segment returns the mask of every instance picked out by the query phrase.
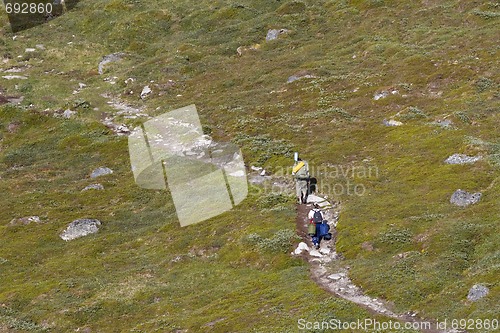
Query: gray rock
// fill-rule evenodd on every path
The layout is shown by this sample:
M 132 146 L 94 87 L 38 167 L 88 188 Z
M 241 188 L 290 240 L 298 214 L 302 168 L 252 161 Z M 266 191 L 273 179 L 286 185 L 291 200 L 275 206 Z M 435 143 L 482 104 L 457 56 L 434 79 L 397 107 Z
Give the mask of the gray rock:
M 69 224 L 65 231 L 60 234 L 60 238 L 66 241 L 69 241 L 81 237 L 98 232 L 98 229 L 101 224 L 100 220 L 94 219 L 79 219 L 75 220 Z
M 142 90 L 140 95 L 141 99 L 145 99 L 149 94 L 151 94 L 152 91 L 150 87 L 148 86 L 144 86 Z
M 104 56 L 98 65 L 98 72 L 99 74 L 103 74 L 104 69 L 104 65 L 105 65 L 111 62 L 115 62 L 121 60 L 125 54 L 126 53 L 120 52 L 116 53 L 115 53 Z
M 287 79 L 287 83 L 291 83 L 298 80 L 306 78 L 316 78 L 318 77 L 311 74 L 306 74 L 298 73 L 291 76 Z
M 290 30 L 284 29 L 269 29 L 266 36 L 266 41 L 269 41 L 277 39 L 281 34 L 289 33 L 287 32 Z
M 6 75 L 8 76 L 3 76 L 1 77 L 7 80 L 18 79 L 25 80 L 29 78 L 25 76 L 15 75 Z
M 489 293 L 489 289 L 485 286 L 479 284 L 475 284 L 469 291 L 467 298 L 468 300 L 472 301 L 476 301 L 488 295 Z
M 74 111 L 68 109 L 66 110 L 62 113 L 62 117 L 68 119 L 72 118 L 73 116 L 77 114 L 77 113 L 78 112 Z
M 479 156 L 473 157 L 462 154 L 454 154 L 450 156 L 444 161 L 444 163 L 449 164 L 467 164 L 474 163 L 482 159 L 482 156 Z
M 386 91 L 381 91 L 383 92 L 377 93 L 375 94 L 373 98 L 374 100 L 378 100 L 386 97 L 390 94 Z
M 29 216 L 27 217 L 17 218 L 10 221 L 9 226 L 27 225 L 33 222 L 34 223 L 38 223 L 36 224 L 42 223 L 39 216 Z
M 93 171 L 90 176 L 91 178 L 95 178 L 101 176 L 111 174 L 113 173 L 113 170 L 109 168 L 105 167 L 100 167 L 94 170 Z
M 389 120 L 384 119 L 383 122 L 384 125 L 389 127 L 398 126 L 404 125 L 403 124 L 402 122 L 391 119 Z
M 104 190 L 104 186 L 102 184 L 96 183 L 95 184 L 91 184 L 87 186 L 83 189 L 82 188 L 82 192 L 85 191 L 94 189 L 95 190 Z
M 453 127 L 453 122 L 450 120 L 447 119 L 443 120 L 439 120 L 429 123 L 432 125 L 438 126 L 445 129 L 452 129 Z
M 470 193 L 460 189 L 456 191 L 455 191 L 451 197 L 450 199 L 450 203 L 463 207 L 473 204 L 477 203 L 481 198 L 482 194 L 478 192 L 476 193 Z

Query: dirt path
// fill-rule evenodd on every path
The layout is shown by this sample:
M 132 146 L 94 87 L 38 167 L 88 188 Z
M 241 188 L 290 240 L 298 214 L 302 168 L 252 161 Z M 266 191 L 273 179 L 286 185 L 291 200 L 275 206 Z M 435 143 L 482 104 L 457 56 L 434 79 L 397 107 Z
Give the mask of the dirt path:
M 298 234 L 303 240 L 296 249 L 293 254 L 301 257 L 309 263 L 310 267 L 311 278 L 323 289 L 336 296 L 347 300 L 357 304 L 375 314 L 385 316 L 403 322 L 413 323 L 420 322 L 428 322 L 432 324 L 430 329 L 421 328 L 420 331 L 426 333 L 457 333 L 460 331 L 440 330 L 436 329 L 436 324 L 431 320 L 424 320 L 411 313 L 399 314 L 392 311 L 390 306 L 383 300 L 369 297 L 357 286 L 349 279 L 349 269 L 342 261 L 342 257 L 336 251 L 336 227 L 341 207 L 337 204 L 332 205 L 324 199 L 313 196 L 312 201 L 316 201 L 322 206 L 325 219 L 329 221 L 333 236 L 331 241 L 322 241 L 320 249 L 317 250 L 312 247 L 311 238 L 307 234 L 307 217 L 308 213 L 312 207 L 312 204 L 302 205 L 297 206 L 296 228 Z M 423 324 L 418 327 L 426 327 Z M 306 243 L 308 248 L 305 248 Z

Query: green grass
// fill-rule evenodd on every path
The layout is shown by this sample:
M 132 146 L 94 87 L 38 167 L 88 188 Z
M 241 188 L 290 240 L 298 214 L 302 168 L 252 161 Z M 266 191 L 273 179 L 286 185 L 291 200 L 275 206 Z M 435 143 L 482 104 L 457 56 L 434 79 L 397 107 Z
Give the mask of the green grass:
M 296 332 L 298 318 L 355 320 L 372 316 L 358 307 L 330 296 L 309 280 L 306 263 L 290 257 L 296 211 L 286 196 L 258 197 L 256 188 L 237 209 L 197 225 L 180 229 L 168 191 L 143 190 L 134 184 L 128 158 L 126 138 L 115 136 L 98 121 L 114 111 L 104 94 L 139 107 L 152 116 L 195 102 L 206 132 L 218 140 L 233 141 L 242 147 L 246 163 L 278 172 L 292 164 L 291 155 L 296 149 L 314 166 L 376 167 L 376 175 L 323 175 L 324 188 L 364 186 L 362 197 L 342 192 L 332 196 L 343 204 L 338 233 L 338 246 L 351 268 L 351 277 L 371 295 L 392 301 L 398 311 L 415 310 L 430 318 L 492 318 L 499 314 L 499 182 L 499 142 L 498 9 L 496 2 L 444 1 L 301 1 L 161 1 L 148 4 L 132 0 L 81 1 L 74 10 L 42 26 L 18 33 L 14 41 L 5 14 L 0 15 L 3 69 L 24 65 L 28 80 L 0 80 L 6 95 L 24 95 L 21 106 L 1 106 L 0 195 L 0 330 L 65 332 L 87 327 L 100 332 L 172 332 L 179 331 Z M 104 222 L 98 234 L 66 243 L 57 236 L 72 220 L 87 217 Z M 484 192 L 480 203 L 463 209 L 449 204 L 450 195 L 457 189 Z M 481 154 L 486 158 L 473 165 L 446 165 L 442 162 L 452 153 Z M 93 169 L 104 165 L 116 171 L 97 180 L 106 190 L 79 192 L 95 180 L 88 179 Z M 488 285 L 491 294 L 474 304 L 466 301 L 467 292 L 475 282 Z M 38 214 L 46 224 L 10 227 L 6 225 L 14 218 Z M 122 60 L 107 64 L 101 76 L 96 68 L 102 56 L 115 52 L 127 53 Z M 291 31 L 276 41 L 264 42 L 269 28 L 285 28 Z M 51 113 L 69 108 L 79 112 L 75 119 L 54 118 Z M 286 84 L 288 77 L 304 70 L 316 76 Z M 453 121 L 453 131 L 427 124 L 445 118 Z M 236 48 L 261 43 L 261 49 L 238 56 Z M 381 121 L 395 117 L 405 125 L 385 128 Z M 138 97 L 144 85 L 149 85 L 154 93 L 144 101 Z M 375 102 L 374 93 L 394 90 L 399 91 Z M 46 49 L 25 54 L 25 48 L 43 44 Z M 13 134 L 6 130 L 12 122 L 21 125 Z M 133 128 L 140 120 L 121 119 Z M 88 86 L 73 95 L 80 81 Z M 104 80 L 116 76 L 116 85 Z

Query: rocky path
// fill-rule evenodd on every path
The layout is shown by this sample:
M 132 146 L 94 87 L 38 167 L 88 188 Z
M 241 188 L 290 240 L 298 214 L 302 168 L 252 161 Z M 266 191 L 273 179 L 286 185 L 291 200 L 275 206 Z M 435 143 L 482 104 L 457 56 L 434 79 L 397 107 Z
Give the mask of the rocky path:
M 422 322 L 431 322 L 431 329 L 420 329 L 421 332 L 428 333 L 457 333 L 460 331 L 440 330 L 436 329 L 435 323 L 431 320 L 424 320 L 411 313 L 399 314 L 393 312 L 388 304 L 384 301 L 380 299 L 372 298 L 365 294 L 362 289 L 354 284 L 349 277 L 349 268 L 342 261 L 342 257 L 336 251 L 335 243 L 336 241 L 336 227 L 338 222 L 340 211 L 340 205 L 331 203 L 320 197 L 311 195 L 308 200 L 308 205 L 298 205 L 296 224 L 297 232 L 303 240 L 291 255 L 300 256 L 309 263 L 310 267 L 311 277 L 317 284 L 330 293 L 337 296 L 357 304 L 367 309 L 375 314 L 382 315 L 403 322 L 413 323 Z M 322 241 L 320 249 L 316 250 L 312 246 L 310 238 L 307 234 L 307 217 L 308 213 L 313 206 L 312 203 L 318 203 L 324 211 L 324 216 L 329 222 L 333 236 L 331 241 Z M 425 327 L 425 325 L 417 325 L 420 327 Z

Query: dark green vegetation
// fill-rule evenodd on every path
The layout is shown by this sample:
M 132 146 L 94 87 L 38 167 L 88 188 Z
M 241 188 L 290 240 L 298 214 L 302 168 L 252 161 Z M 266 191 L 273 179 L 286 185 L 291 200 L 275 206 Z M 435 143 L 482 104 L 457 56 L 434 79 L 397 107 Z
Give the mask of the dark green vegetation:
M 326 189 L 360 183 L 367 189 L 362 196 L 337 192 L 343 208 L 339 226 L 339 247 L 351 268 L 351 277 L 371 295 L 394 301 L 397 311 L 416 310 L 428 318 L 492 318 L 500 313 L 500 233 L 500 179 L 500 150 L 498 2 L 450 1 L 269 1 L 179 1 L 82 0 L 74 10 L 47 24 L 17 34 L 15 41 L 7 26 L 6 14 L 0 17 L 4 26 L 0 36 L 4 69 L 24 65 L 28 80 L 0 80 L 6 95 L 25 95 L 20 107 L 1 106 L 0 223 L 0 330 L 66 332 L 89 326 L 93 332 L 137 332 L 202 331 L 275 332 L 296 331 L 297 318 L 354 320 L 371 316 L 352 304 L 331 297 L 309 280 L 306 264 L 287 255 L 292 249 L 295 212 L 291 200 L 272 195 L 263 199 L 254 187 L 242 206 L 202 224 L 179 228 L 168 192 L 139 189 L 132 180 L 125 137 L 116 137 L 99 122 L 104 113 L 114 112 L 102 93 L 144 107 L 151 116 L 195 102 L 207 131 L 217 140 L 232 140 L 243 147 L 246 162 L 277 172 L 291 165 L 291 152 L 298 149 L 314 166 L 339 165 L 357 170 L 376 168 L 378 173 L 337 175 L 330 172 L 318 177 Z M 57 236 L 74 218 L 99 218 L 104 223 L 98 234 L 66 243 Z M 458 188 L 473 192 L 483 191 L 483 200 L 469 208 L 450 206 L 449 196 Z M 89 173 L 98 166 L 110 166 L 116 173 L 97 180 L 107 188 L 103 192 L 79 192 L 90 183 Z M 489 156 L 473 165 L 444 165 L 443 160 L 453 153 Z M 465 299 L 468 291 L 475 282 L 490 287 L 490 295 L 472 305 Z M 126 52 L 124 60 L 106 65 L 103 76 L 96 72 L 101 56 L 115 52 Z M 6 226 L 14 218 L 38 214 L 46 224 Z M 52 118 L 50 112 L 70 108 L 80 113 L 72 120 Z M 268 28 L 285 28 L 291 31 L 272 42 L 264 41 Z M 285 84 L 288 77 L 302 70 L 316 76 Z M 383 127 L 382 120 L 393 117 L 405 124 L 399 127 Z M 259 43 L 261 48 L 238 56 L 235 49 Z M 138 95 L 147 83 L 154 94 L 143 102 Z M 454 124 L 448 129 L 429 123 L 447 118 Z M 46 50 L 25 53 L 25 48 L 43 44 Z M 374 101 L 373 95 L 388 90 L 388 96 Z M 77 94 L 72 94 L 80 82 L 88 85 Z M 116 84 L 102 81 L 116 75 Z M 19 127 L 9 132 L 9 123 Z

